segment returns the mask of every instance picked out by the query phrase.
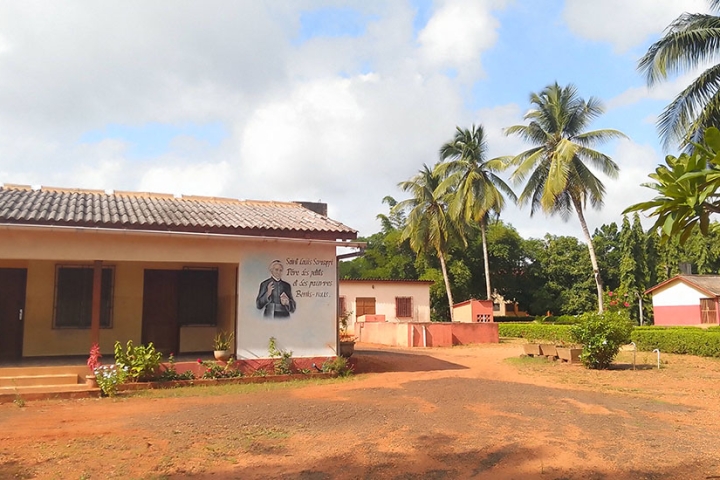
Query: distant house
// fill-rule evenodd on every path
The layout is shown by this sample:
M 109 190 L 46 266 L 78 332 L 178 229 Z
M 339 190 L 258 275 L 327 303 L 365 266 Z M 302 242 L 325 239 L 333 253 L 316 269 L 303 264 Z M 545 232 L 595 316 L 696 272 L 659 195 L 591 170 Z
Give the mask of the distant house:
M 493 300 L 481 300 L 471 299 L 466 301 L 458 303 L 453 306 L 453 317 L 455 322 L 468 323 L 483 323 L 494 322 L 493 309 Z
M 519 304 L 513 300 L 507 300 L 496 291 L 492 295 L 494 316 L 503 317 L 507 316 L 510 317 L 522 317 L 529 316 L 527 312 L 519 310 Z
M 339 283 L 340 312 L 351 312 L 347 323 L 351 329 L 359 317 L 367 317 L 359 320 L 395 322 L 430 322 L 430 286 L 434 282 L 418 280 L 360 279 L 341 279 Z
M 293 351 L 296 357 L 326 357 L 335 355 L 337 344 L 337 246 L 352 246 L 356 231 L 326 216 L 321 204 L 257 201 L 125 192 L 99 191 L 0 185 L 0 360 L 36 356 L 87 355 L 92 342 L 98 341 L 104 354 L 111 353 L 114 342 L 152 343 L 164 353 L 212 351 L 212 338 L 220 331 L 235 331 L 235 352 L 240 359 L 266 358 L 269 338 L 274 336 L 281 348 Z
M 720 295 L 720 275 L 678 275 L 647 290 L 645 294 L 652 294 L 654 321 L 656 325 L 672 326 L 689 325 L 703 326 L 719 324 L 719 316 L 718 299 Z

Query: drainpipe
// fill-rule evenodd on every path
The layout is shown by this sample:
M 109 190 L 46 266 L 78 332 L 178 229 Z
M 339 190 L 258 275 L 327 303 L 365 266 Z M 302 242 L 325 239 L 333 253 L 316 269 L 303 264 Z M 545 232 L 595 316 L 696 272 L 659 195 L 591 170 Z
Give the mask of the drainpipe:
M 424 324 L 423 327 L 423 347 L 427 347 L 427 328 Z

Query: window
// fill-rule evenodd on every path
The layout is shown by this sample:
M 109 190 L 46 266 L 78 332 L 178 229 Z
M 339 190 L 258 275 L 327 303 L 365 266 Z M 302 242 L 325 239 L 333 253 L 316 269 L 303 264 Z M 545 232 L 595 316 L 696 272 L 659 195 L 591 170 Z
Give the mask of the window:
M 356 318 L 365 315 L 375 315 L 376 312 L 375 307 L 375 297 L 356 297 L 356 308 L 357 310 L 356 314 Z
M 178 322 L 180 326 L 195 325 L 203 325 L 212 326 L 217 324 L 218 276 L 217 268 L 199 269 L 186 268 L 179 272 L 178 287 Z
M 493 311 L 495 312 L 499 312 L 501 308 L 500 304 L 498 303 L 493 303 Z
M 412 301 L 412 297 L 395 297 L 396 309 L 396 317 L 400 318 L 413 316 Z
M 54 328 L 90 328 L 92 316 L 92 299 L 94 270 L 92 266 L 57 266 L 56 271 L 54 321 Z M 113 289 L 114 269 L 110 267 L 103 267 L 101 277 L 101 301 L 100 326 L 104 328 L 110 328 L 112 323 Z

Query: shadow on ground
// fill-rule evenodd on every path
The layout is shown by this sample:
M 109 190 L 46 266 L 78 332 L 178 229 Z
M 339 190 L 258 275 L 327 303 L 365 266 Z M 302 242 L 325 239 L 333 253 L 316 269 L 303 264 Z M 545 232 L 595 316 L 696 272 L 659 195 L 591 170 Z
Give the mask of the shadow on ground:
M 452 370 L 464 370 L 469 367 L 438 359 L 422 353 L 418 353 L 391 351 L 368 348 L 356 348 L 353 357 L 354 369 L 355 373 L 413 372 L 433 371 Z
M 658 480 L 686 478 L 719 478 L 712 474 L 713 467 L 709 465 L 681 464 L 660 470 L 637 470 L 633 469 L 604 471 L 588 468 L 580 462 L 571 468 L 563 469 L 550 467 L 544 460 L 544 452 L 539 448 L 528 448 L 519 443 L 513 443 L 490 449 L 477 449 L 460 452 L 451 452 L 452 438 L 442 436 L 427 438 L 413 454 L 396 453 L 379 454 L 371 462 L 361 461 L 351 454 L 329 456 L 312 464 L 303 462 L 303 466 L 291 467 L 282 464 L 234 468 L 228 471 L 216 471 L 190 475 L 195 479 L 264 479 L 268 478 L 314 480 L 355 479 L 385 479 L 400 480 L 421 479 L 436 480 L 466 478 L 493 479 L 509 479 L 514 478 L 552 480 L 590 479 L 597 480 Z M 177 472 L 166 478 L 175 479 L 186 478 L 186 472 Z

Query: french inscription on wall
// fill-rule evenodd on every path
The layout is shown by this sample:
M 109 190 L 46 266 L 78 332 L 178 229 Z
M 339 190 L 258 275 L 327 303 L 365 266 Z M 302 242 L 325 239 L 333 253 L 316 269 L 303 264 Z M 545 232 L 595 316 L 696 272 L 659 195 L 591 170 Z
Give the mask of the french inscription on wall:
M 287 280 L 292 286 L 294 295 L 296 299 L 305 298 L 333 298 L 335 289 L 335 278 L 334 259 L 309 258 L 295 257 L 286 258 L 286 267 L 285 276 Z

